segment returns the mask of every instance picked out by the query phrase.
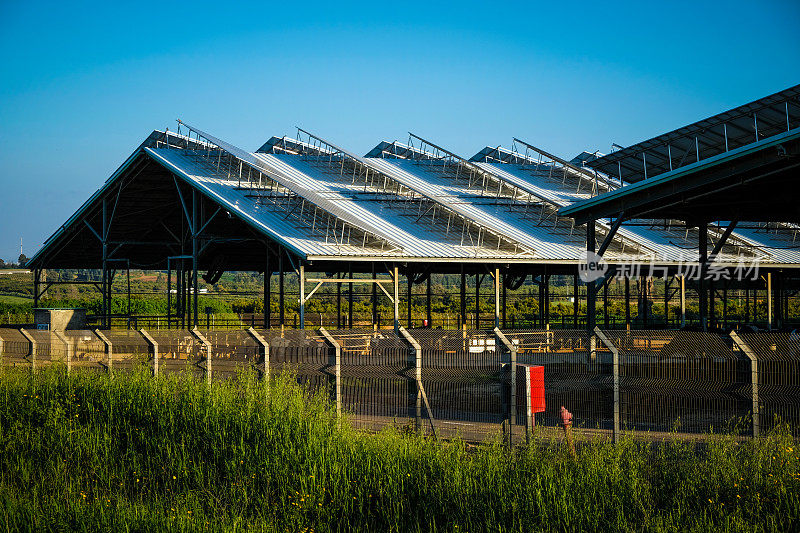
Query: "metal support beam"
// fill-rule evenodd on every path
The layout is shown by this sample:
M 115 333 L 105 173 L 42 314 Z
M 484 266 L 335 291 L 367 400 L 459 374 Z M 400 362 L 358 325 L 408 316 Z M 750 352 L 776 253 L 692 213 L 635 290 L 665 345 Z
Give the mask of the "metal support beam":
M 630 278 L 626 276 L 624 279 L 625 291 L 625 315 L 626 329 L 630 329 L 631 321 L 630 291 Z
M 576 268 L 576 272 L 573 276 L 573 328 L 578 329 L 579 298 L 579 277 Z
M 412 292 L 414 273 L 409 265 L 407 276 L 406 298 L 407 314 L 407 328 L 412 328 Z
M 431 274 L 429 273 L 426 280 L 426 314 L 427 326 L 432 328 L 432 297 L 431 278 Z
M 399 316 L 399 269 L 397 265 L 394 265 L 393 268 L 393 313 L 394 329 L 398 331 L 400 327 Z
M 475 272 L 475 329 L 480 329 L 480 287 L 483 279 L 479 272 Z
M 699 262 L 700 272 L 698 289 L 700 324 L 703 331 L 707 331 L 708 327 L 708 303 L 706 291 L 706 283 L 705 278 L 708 265 L 708 257 L 707 253 L 708 239 L 708 229 L 706 221 L 698 225 L 699 235 Z
M 466 313 L 466 276 L 463 265 L 462 263 L 460 273 L 460 318 L 461 322 L 460 326 L 463 327 L 467 324 Z
M 685 276 L 680 276 L 680 298 L 681 320 L 681 328 L 684 328 L 686 325 L 686 303 L 685 280 Z
M 264 329 L 270 329 L 271 321 L 271 283 L 272 271 L 270 259 L 270 252 L 268 249 L 267 251 L 265 263 L 264 278 Z
M 773 305 L 772 282 L 772 272 L 767 272 L 766 276 L 767 286 L 767 329 L 772 331 L 773 313 Z
M 36 309 L 39 307 L 40 283 L 41 281 L 41 269 L 36 268 L 38 269 L 34 269 L 34 285 L 33 298 L 34 296 L 33 308 Z
M 545 298 L 544 307 L 544 313 L 545 323 L 547 327 L 549 327 L 550 321 L 550 281 L 551 275 L 547 273 L 544 277 Z
M 502 319 L 502 328 L 505 329 L 507 328 L 507 296 L 506 275 L 505 271 L 502 275 L 501 283 L 502 291 L 501 299 Z
M 354 303 L 353 294 L 353 285 L 352 281 L 348 285 L 348 328 L 351 329 L 353 328 L 353 307 Z M 351 281 L 353 278 L 352 262 L 349 266 L 349 278 Z
M 613 241 L 613 239 L 623 220 L 622 214 L 614 221 L 609 230 L 603 241 L 597 251 L 597 255 L 603 256 L 605 252 L 609 246 Z
M 105 329 L 110 326 L 110 304 L 108 296 L 110 292 L 109 288 L 110 284 L 108 281 L 108 267 L 107 263 L 108 255 L 108 236 L 107 232 L 108 228 L 107 215 L 107 201 L 103 197 L 102 204 L 102 285 L 103 289 L 102 310 L 103 317 L 101 323 Z
M 199 317 L 199 307 L 198 260 L 198 221 L 199 217 L 198 196 L 196 189 L 192 189 L 192 220 L 191 224 L 192 232 L 192 300 L 192 308 L 191 327 L 197 329 Z
M 586 283 L 587 297 L 587 312 L 586 321 L 587 331 L 591 333 L 595 330 L 596 295 L 597 289 L 594 283 Z M 591 221 L 586 223 L 587 247 L 587 254 L 590 256 L 595 253 L 596 246 L 595 221 Z M 577 299 L 577 291 L 576 293 L 576 301 Z
M 335 305 L 337 317 L 336 320 L 336 326 L 337 330 L 342 329 L 342 324 L 341 317 L 342 319 L 341 300 L 341 283 L 336 283 L 336 305 Z M 336 272 L 337 279 L 341 279 L 341 272 Z
M 285 276 L 284 271 L 284 250 L 280 248 L 279 253 L 279 323 L 282 329 L 285 324 L 285 298 L 284 280 Z
M 494 320 L 494 327 L 499 329 L 500 325 L 500 310 L 501 306 L 500 297 L 500 288 L 501 284 L 500 273 L 500 269 L 496 267 L 493 272 L 494 284 L 494 301 L 495 305 Z
M 378 329 L 378 296 L 377 292 L 378 288 L 375 282 L 377 278 L 377 274 L 374 262 L 372 265 L 372 278 L 373 282 L 372 291 L 372 324 L 374 329 Z
M 305 304 L 306 300 L 305 291 L 305 264 L 301 262 L 298 269 L 299 296 L 299 329 L 305 329 Z
M 718 240 L 713 249 L 707 260 L 709 265 L 714 262 L 718 254 L 719 254 L 732 232 L 735 228 L 739 220 L 732 220 L 728 225 Z

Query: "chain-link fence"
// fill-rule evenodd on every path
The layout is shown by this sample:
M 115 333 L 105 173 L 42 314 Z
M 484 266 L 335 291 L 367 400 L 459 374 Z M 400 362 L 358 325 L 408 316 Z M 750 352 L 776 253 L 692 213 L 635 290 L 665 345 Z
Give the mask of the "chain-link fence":
M 593 335 L 584 330 L 446 330 L 440 329 L 254 330 L 71 330 L 60 332 L 0 328 L 0 350 L 4 364 L 34 368 L 65 363 L 69 368 L 119 372 L 144 365 L 156 372 L 184 371 L 205 379 L 230 377 L 242 369 L 254 369 L 263 375 L 291 370 L 307 390 L 325 395 L 358 426 L 375 429 L 387 426 L 478 440 L 511 432 L 518 439 L 524 438 L 525 429 L 556 433 L 562 422 L 562 406 L 572 414 L 575 427 L 588 433 L 614 435 L 627 431 L 658 438 L 674 433 L 685 434 L 732 431 L 743 436 L 767 431 L 780 422 L 787 422 L 795 435 L 800 435 L 800 336 L 781 333 L 718 334 L 667 330 L 597 330 Z

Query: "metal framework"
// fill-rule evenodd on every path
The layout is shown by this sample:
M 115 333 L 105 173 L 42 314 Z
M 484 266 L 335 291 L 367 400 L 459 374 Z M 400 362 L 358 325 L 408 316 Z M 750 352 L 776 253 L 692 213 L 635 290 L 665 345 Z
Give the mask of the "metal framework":
M 779 260 L 769 247 L 796 241 L 799 228 L 792 223 L 743 224 L 736 216 L 733 224 L 713 225 L 703 232 L 672 219 L 612 217 L 587 224 L 591 236 L 558 211 L 573 201 L 616 192 L 616 182 L 603 172 L 582 167 L 515 138 L 512 150 L 488 149 L 469 160 L 412 133 L 407 144 L 382 142 L 362 158 L 306 130 L 298 129 L 297 138 L 273 137 L 252 154 L 179 121 L 178 132 L 153 132 L 93 197 L 53 235 L 31 261 L 34 270 L 36 303 L 54 281 L 42 276 L 43 268 L 101 268 L 101 277 L 95 283 L 103 295 L 103 326 L 112 322 L 112 286 L 117 272 L 134 268 L 167 269 L 169 324 L 193 329 L 199 322 L 199 275 L 212 284 L 226 270 L 257 270 L 265 273 L 265 325 L 270 325 L 271 276 L 279 273 L 279 324 L 284 325 L 285 273 L 295 272 L 298 281 L 299 327 L 305 327 L 305 305 L 326 283 L 337 286 L 337 316 L 341 316 L 341 285 L 346 282 L 350 289 L 348 321 L 352 326 L 352 285 L 372 286 L 373 324 L 377 323 L 377 299 L 381 293 L 392 303 L 394 326 L 400 327 L 401 278 L 406 278 L 407 319 L 410 326 L 414 284 L 426 284 L 427 315 L 430 326 L 431 272 L 462 274 L 460 324 L 466 324 L 466 275 L 475 277 L 475 318 L 479 326 L 482 281 L 493 279 L 494 325 L 505 323 L 505 292 L 532 276 L 540 287 L 540 324 L 547 323 L 550 276 L 576 273 L 581 250 L 591 249 L 615 259 L 632 258 L 647 260 L 665 250 L 681 251 L 681 246 L 705 234 L 714 247 L 706 260 L 730 264 L 740 257 L 764 256 L 768 260 Z M 580 293 L 575 281 L 574 322 L 577 327 Z M 592 306 L 596 293 L 590 289 L 586 296 Z M 659 261 L 668 266 L 675 261 L 669 258 Z

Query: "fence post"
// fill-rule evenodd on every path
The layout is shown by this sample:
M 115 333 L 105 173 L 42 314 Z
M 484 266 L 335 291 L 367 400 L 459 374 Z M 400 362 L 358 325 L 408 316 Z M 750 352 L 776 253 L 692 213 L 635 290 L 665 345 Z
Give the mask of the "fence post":
M 4 341 L 1 335 L 0 337 L 0 365 L 1 367 L 3 363 L 4 345 Z
M 759 386 L 758 361 L 755 353 L 746 342 L 741 339 L 735 331 L 731 331 L 729 335 L 734 342 L 750 361 L 751 369 L 752 403 L 752 431 L 753 437 L 759 436 L 760 430 L 759 397 L 758 384 Z
M 613 440 L 616 444 L 619 440 L 621 428 L 620 419 L 620 384 L 619 361 L 619 352 L 617 348 L 599 327 L 595 327 L 594 331 L 596 335 L 612 354 L 613 393 Z
M 72 356 L 73 346 L 65 336 L 59 331 L 54 331 L 51 332 L 64 344 L 66 361 L 67 368 L 67 372 L 70 373 L 71 371 Z
M 23 328 L 18 329 L 22 335 L 28 340 L 30 345 L 31 367 L 32 372 L 36 370 L 37 343 L 37 341 Z
M 415 379 L 417 387 L 416 412 L 417 430 L 421 430 L 422 403 L 424 403 L 434 438 L 438 438 L 435 425 L 435 421 L 422 380 L 422 350 L 419 344 L 404 327 L 398 326 L 397 330 L 410 346 L 410 355 L 414 356 L 415 362 Z
M 151 347 L 153 351 L 153 376 L 158 375 L 159 371 L 159 348 L 158 344 L 152 336 L 144 329 L 140 329 L 139 331 L 142 336 Z
M 341 365 L 341 346 L 332 335 L 330 335 L 324 327 L 320 327 L 319 331 L 326 340 L 334 349 L 334 354 L 335 400 L 337 418 L 341 417 Z
M 254 328 L 250 327 L 247 331 L 256 342 L 262 347 L 264 352 L 263 371 L 262 375 L 265 383 L 268 383 L 270 376 L 270 349 L 269 344 Z
M 104 343 L 107 356 L 107 369 L 109 374 L 113 373 L 113 346 L 111 342 L 99 329 L 95 329 L 94 332 L 99 339 Z
M 494 331 L 496 338 L 496 344 L 502 344 L 508 352 L 510 356 L 510 393 L 508 419 L 509 426 L 508 431 L 508 445 L 513 444 L 513 429 L 516 424 L 516 416 L 517 412 L 516 401 L 516 385 L 517 363 L 517 349 L 502 332 L 499 328 L 495 327 Z
M 531 372 L 531 367 L 528 365 L 522 365 L 525 377 L 525 388 L 526 432 L 526 444 L 530 444 L 535 423 L 534 415 L 532 409 Z
M 206 365 L 205 369 L 207 386 L 211 386 L 211 379 L 212 365 L 211 361 L 212 351 L 212 345 L 201 333 L 196 327 L 191 330 L 191 333 L 204 345 L 206 352 L 206 359 L 205 361 Z

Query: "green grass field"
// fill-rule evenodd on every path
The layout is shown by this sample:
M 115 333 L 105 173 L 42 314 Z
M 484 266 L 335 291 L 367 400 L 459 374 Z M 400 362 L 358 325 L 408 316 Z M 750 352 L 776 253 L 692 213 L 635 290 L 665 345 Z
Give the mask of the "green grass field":
M 88 372 L 69 375 L 55 368 L 38 373 L 5 369 L 0 377 L 0 526 L 5 530 L 208 531 L 540 531 L 796 531 L 800 525 L 800 465 L 795 442 L 783 431 L 758 440 L 741 442 L 723 436 L 702 450 L 683 442 L 656 444 L 624 440 L 616 446 L 606 441 L 580 442 L 575 459 L 557 442 L 539 442 L 512 452 L 497 443 L 472 448 L 459 441 L 441 443 L 391 430 L 375 435 L 357 432 L 344 421 L 340 427 L 323 397 L 308 397 L 286 376 L 266 384 L 245 373 L 235 382 L 215 383 L 209 391 L 202 382 L 182 376 L 152 378 L 145 372 L 112 377 Z
M 0 304 L 25 304 L 32 303 L 32 299 L 18 296 L 8 295 L 4 295 L 0 294 Z

